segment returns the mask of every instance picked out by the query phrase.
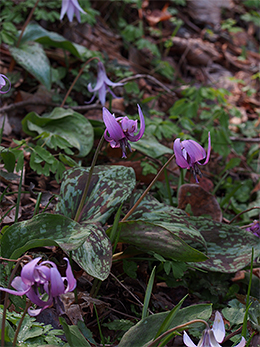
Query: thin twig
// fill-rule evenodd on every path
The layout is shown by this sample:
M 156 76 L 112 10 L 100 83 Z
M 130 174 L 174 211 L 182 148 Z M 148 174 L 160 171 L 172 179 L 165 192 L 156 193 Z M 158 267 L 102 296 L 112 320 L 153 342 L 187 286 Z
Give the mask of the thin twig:
M 114 274 L 110 272 L 110 274 L 125 290 L 140 304 L 143 308 L 144 304 L 129 290 L 129 289 L 117 279 L 117 278 Z M 149 313 L 153 315 L 154 314 L 148 307 Z
M 20 35 L 16 44 L 16 47 L 19 47 L 23 34 L 30 21 L 35 10 L 40 0 L 37 0 L 28 17 L 21 30 L 21 31 Z M 9 68 L 10 73 L 12 71 L 15 65 L 15 61 L 13 57 L 12 59 Z
M 174 96 L 177 95 L 162 83 L 154 77 L 150 75 L 146 74 L 136 74 L 136 75 L 125 78 L 119 81 L 118 83 L 125 83 L 133 80 L 142 78 L 147 79 L 158 85 L 162 88 L 168 93 Z
M 84 69 L 88 63 L 89 64 L 92 60 L 97 59 L 99 61 L 101 60 L 97 57 L 93 57 L 89 59 L 84 63 L 84 64 L 82 68 L 80 70 L 78 74 L 71 85 L 67 93 L 64 98 L 62 103 L 61 103 L 60 107 L 63 107 L 64 106 L 67 99 L 70 93 L 78 79 L 81 75 L 83 73 Z

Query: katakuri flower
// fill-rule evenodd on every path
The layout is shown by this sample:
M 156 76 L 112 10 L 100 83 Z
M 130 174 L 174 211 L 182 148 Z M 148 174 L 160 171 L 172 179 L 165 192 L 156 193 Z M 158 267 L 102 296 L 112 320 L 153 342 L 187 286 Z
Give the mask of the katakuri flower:
M 23 267 L 21 271 L 21 276 L 15 277 L 11 284 L 15 290 L 0 287 L 0 290 L 7 292 L 10 294 L 22 296 L 22 295 L 26 295 L 31 301 L 40 308 L 29 307 L 28 312 L 32 317 L 38 315 L 41 311 L 53 304 L 60 305 L 60 300 L 59 295 L 68 292 L 73 291 L 76 286 L 76 280 L 73 275 L 71 267 L 67 258 L 63 258 L 67 261 L 66 277 L 62 277 L 59 272 L 55 263 L 48 261 L 44 261 L 38 265 L 41 258 L 41 256 L 32 260 Z M 66 280 L 66 287 L 64 283 Z
M 206 152 L 202 146 L 196 142 L 192 140 L 187 140 L 181 141 L 178 137 L 174 142 L 174 151 L 176 159 L 176 163 L 182 168 L 192 169 L 193 174 L 195 179 L 198 184 L 197 173 L 201 178 L 201 173 L 198 165 L 204 165 L 208 163 L 211 149 L 211 145 L 210 132 L 208 134 L 208 151 L 206 156 Z M 206 159 L 205 162 L 201 164 L 200 160 Z
M 106 126 L 106 131 L 105 129 L 104 137 L 110 144 L 112 148 L 117 148 L 121 147 L 122 151 L 122 157 L 126 159 L 126 146 L 130 151 L 132 151 L 131 147 L 128 141 L 136 142 L 143 136 L 145 128 L 145 123 L 143 114 L 141 109 L 138 104 L 138 111 L 140 119 L 140 129 L 137 135 L 133 135 L 138 131 L 137 124 L 137 120 L 130 120 L 127 116 L 115 118 L 115 116 L 108 111 L 104 106 L 103 109 L 103 119 Z
M 81 22 L 80 13 L 80 12 L 85 13 L 86 13 L 80 6 L 78 3 L 78 0 L 62 0 L 62 5 L 60 17 L 60 20 L 62 20 L 66 12 L 67 14 L 67 16 L 70 22 L 72 22 L 74 14 L 76 15 L 78 22 Z
M 6 75 L 0 74 L 0 94 L 4 94 L 8 92 L 9 92 L 9 91 L 11 87 L 11 83 L 10 80 L 5 76 Z M 6 79 L 9 83 L 9 88 L 7 90 L 3 91 L 1 90 L 6 84 Z
M 259 221 L 255 220 L 254 221 L 246 230 L 253 233 L 256 236 L 260 238 L 260 228 Z
M 184 330 L 183 340 L 184 344 L 188 347 L 221 347 L 220 343 L 222 342 L 225 336 L 225 329 L 223 320 L 221 314 L 217 311 L 215 315 L 215 319 L 211 330 L 209 327 L 204 330 L 201 338 L 197 346 L 196 346 L 185 331 Z M 244 338 L 243 336 L 239 344 L 234 347 L 244 347 L 246 342 Z
M 114 83 L 107 77 L 104 65 L 102 62 L 98 62 L 98 73 L 96 86 L 93 89 L 90 82 L 88 88 L 89 92 L 93 92 L 94 94 L 89 102 L 86 103 L 91 103 L 94 99 L 96 95 L 97 91 L 98 93 L 100 101 L 103 107 L 105 104 L 107 90 L 114 98 L 118 98 L 117 97 L 112 91 L 109 87 L 109 86 L 114 87 L 123 85 L 123 83 Z

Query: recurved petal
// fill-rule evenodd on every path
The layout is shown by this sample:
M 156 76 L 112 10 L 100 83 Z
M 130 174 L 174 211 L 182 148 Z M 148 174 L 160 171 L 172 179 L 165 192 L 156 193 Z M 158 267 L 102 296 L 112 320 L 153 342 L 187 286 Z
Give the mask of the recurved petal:
M 54 299 L 50 296 L 47 301 L 41 300 L 40 295 L 38 292 L 36 293 L 33 287 L 27 292 L 26 296 L 30 299 L 32 303 L 36 304 L 38 306 L 43 307 L 47 307 L 51 305 L 53 300 Z M 37 289 L 35 290 L 37 291 Z
M 78 0 L 71 0 L 73 4 L 77 10 L 83 13 L 86 13 L 80 6 L 78 3 Z
M 145 122 L 143 114 L 140 106 L 137 103 L 138 110 L 140 121 L 140 129 L 138 134 L 136 135 L 131 135 L 127 134 L 126 136 L 129 141 L 134 142 L 138 141 L 143 135 L 145 130 Z
M 106 85 L 104 84 L 102 84 L 98 92 L 99 94 L 99 99 L 102 106 L 106 105 L 105 104 L 106 98 Z
M 69 1 L 71 0 L 62 0 L 62 5 L 61 10 L 60 19 L 61 21 L 67 11 L 69 5 Z
M 114 140 L 116 142 L 125 137 L 120 125 L 118 123 L 113 115 L 104 107 L 103 108 L 103 120 L 106 126 L 106 128 L 110 136 L 110 140 Z
M 63 259 L 67 261 L 66 277 L 67 281 L 67 287 L 65 291 L 65 293 L 68 292 L 73 291 L 75 289 L 76 285 L 76 279 L 75 279 L 69 262 L 70 261 L 66 258 Z
M 224 322 L 221 315 L 217 310 L 215 316 L 215 317 L 213 325 L 212 330 L 217 341 L 217 342 L 221 343 L 223 340 L 225 336 L 225 329 Z
M 196 346 L 185 331 L 184 332 L 183 337 L 183 341 L 186 346 L 189 347 L 196 347 Z
M 67 10 L 67 15 L 70 22 L 72 22 L 75 8 L 72 2 L 70 1 L 72 0 L 69 0 L 69 2 Z
M 33 317 L 39 315 L 44 309 L 48 307 L 47 305 L 46 307 L 35 309 L 33 307 L 29 307 L 27 311 L 29 315 Z
M 17 289 L 15 290 L 14 290 L 6 288 L 0 287 L 0 290 L 8 293 L 13 295 L 17 295 L 21 296 L 25 294 L 29 291 L 31 287 L 26 285 L 22 280 L 20 276 L 17 276 L 12 282 L 11 284 L 13 288 Z
M 182 146 L 184 147 L 190 158 L 191 164 L 193 164 L 205 158 L 206 157 L 206 153 L 203 147 L 195 141 L 191 140 L 185 140 L 183 141 L 182 142 Z
M 234 347 L 244 347 L 246 343 L 246 341 L 244 337 L 243 336 L 239 344 L 238 344 Z
M 2 74 L 0 74 L 0 94 L 4 94 L 8 92 L 9 92 L 9 91 L 11 88 L 11 83 L 9 79 L 4 75 Z M 6 79 L 9 83 L 9 86 L 7 90 L 3 91 L 1 91 L 1 88 L 5 86 L 6 84 Z
M 187 161 L 184 157 L 183 154 L 183 150 L 182 143 L 178 137 L 174 142 L 174 147 L 173 147 L 175 155 L 177 165 L 181 167 L 182 168 L 189 168 L 189 165 Z
M 51 276 L 50 283 L 51 287 L 50 292 L 53 297 L 59 296 L 59 295 L 64 293 L 65 292 L 65 288 L 63 280 L 57 268 L 51 268 L 50 271 L 50 278 Z
M 203 165 L 207 164 L 209 160 L 210 156 L 211 148 L 211 142 L 210 131 L 208 134 L 208 148 L 207 155 L 206 159 L 204 163 L 199 163 L 198 161 L 198 164 Z
M 36 268 L 37 264 L 41 258 L 42 257 L 38 257 L 32 260 L 22 268 L 21 275 L 21 277 L 23 281 L 26 285 L 31 285 L 37 281 L 39 280 L 39 275 L 36 270 L 35 272 L 35 266 Z

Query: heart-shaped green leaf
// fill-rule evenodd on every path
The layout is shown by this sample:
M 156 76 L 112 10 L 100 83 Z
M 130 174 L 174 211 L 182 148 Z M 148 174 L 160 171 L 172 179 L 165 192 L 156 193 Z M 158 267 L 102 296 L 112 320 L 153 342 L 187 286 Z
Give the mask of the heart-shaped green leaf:
M 23 130 L 31 136 L 35 136 L 38 134 L 43 134 L 45 144 L 49 147 L 57 150 L 58 148 L 67 150 L 65 148 L 74 147 L 79 150 L 78 156 L 83 157 L 87 155 L 93 147 L 94 135 L 93 128 L 89 121 L 82 115 L 70 109 L 55 108 L 49 115 L 40 116 L 34 112 L 30 112 L 22 121 Z
M 87 221 L 90 219 L 101 222 L 103 225 L 114 211 L 129 197 L 133 190 L 136 182 L 134 170 L 132 168 L 121 166 L 96 166 L 93 173 L 88 194 L 86 199 L 86 203 L 83 209 L 81 221 Z M 71 218 L 74 218 L 81 199 L 82 194 L 88 177 L 89 168 L 77 168 L 75 169 L 71 169 L 65 172 L 63 181 L 61 185 L 60 194 L 60 199 L 56 207 L 56 211 Z
M 109 274 L 111 265 L 112 253 L 111 244 L 100 223 L 95 223 L 93 220 L 88 223 L 80 224 L 64 216 L 46 213 L 42 213 L 29 220 L 14 224 L 5 230 L 1 240 L 1 256 L 8 258 L 17 258 L 26 251 L 31 248 L 49 245 L 56 245 L 61 247 L 67 253 L 72 250 L 72 258 L 89 274 L 94 277 L 104 280 Z

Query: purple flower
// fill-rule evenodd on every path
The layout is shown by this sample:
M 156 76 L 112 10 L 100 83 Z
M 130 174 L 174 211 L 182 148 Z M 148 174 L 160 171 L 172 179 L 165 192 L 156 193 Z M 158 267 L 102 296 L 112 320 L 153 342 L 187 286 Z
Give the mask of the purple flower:
M 254 221 L 246 230 L 249 232 L 251 232 L 256 236 L 260 238 L 260 228 L 259 221 L 255 220 Z
M 197 346 L 198 347 L 222 347 L 218 344 L 222 342 L 225 336 L 225 329 L 223 320 L 221 315 L 217 310 L 215 317 L 215 318 L 212 329 L 209 328 L 209 327 L 204 330 L 201 338 Z M 185 331 L 184 330 L 183 340 L 184 344 L 188 347 L 196 347 L 196 346 Z M 244 338 L 243 336 L 239 344 L 234 347 L 244 347 L 246 342 Z
M 176 163 L 182 168 L 191 168 L 195 179 L 198 184 L 197 173 L 201 178 L 201 173 L 199 169 L 198 165 L 204 165 L 208 163 L 210 155 L 211 145 L 210 133 L 208 133 L 208 149 L 207 156 L 204 148 L 196 142 L 192 140 L 187 140 L 181 141 L 178 137 L 174 142 L 174 151 L 176 159 Z M 204 163 L 200 163 L 200 160 L 206 159 Z
M 85 13 L 85 12 L 80 6 L 78 3 L 78 0 L 62 0 L 62 5 L 60 17 L 60 20 L 62 20 L 66 12 L 70 22 L 72 22 L 74 14 L 74 12 L 76 16 L 79 23 L 80 21 L 81 23 L 80 12 Z
M 106 128 L 104 135 L 105 139 L 109 142 L 112 148 L 116 148 L 121 147 L 123 156 L 121 157 L 126 158 L 126 147 L 131 151 L 131 147 L 128 141 L 135 142 L 139 140 L 143 136 L 145 128 L 145 123 L 143 114 L 141 109 L 139 105 L 137 105 L 141 124 L 140 125 L 140 129 L 137 135 L 133 135 L 138 131 L 137 126 L 137 120 L 134 121 L 129 119 L 128 117 L 121 117 L 115 118 L 115 116 L 108 111 L 104 106 L 103 109 L 103 118 Z
M 115 98 L 117 98 L 117 97 L 108 86 L 114 87 L 123 85 L 123 83 L 114 83 L 110 81 L 106 74 L 105 68 L 102 62 L 98 62 L 98 73 L 96 86 L 93 88 L 91 87 L 91 83 L 89 83 L 88 88 L 89 92 L 93 92 L 94 94 L 90 101 L 86 103 L 91 103 L 95 97 L 97 92 L 98 92 L 99 96 L 99 99 L 103 107 L 105 104 L 105 99 L 107 91 Z
M 1 74 L 0 75 L 0 94 L 4 94 L 8 92 L 9 92 L 9 91 L 11 87 L 11 83 L 10 81 L 5 75 Z M 1 91 L 2 87 L 4 87 L 6 84 L 6 79 L 9 83 L 9 87 L 8 90 L 5 91 Z
M 15 277 L 11 284 L 16 290 L 9 289 L 0 287 L 0 290 L 7 292 L 10 294 L 22 296 L 24 294 L 36 305 L 40 307 L 36 309 L 30 307 L 27 312 L 32 316 L 38 315 L 41 311 L 50 306 L 53 302 L 59 305 L 59 295 L 73 290 L 76 286 L 76 280 L 73 275 L 71 267 L 67 258 L 63 258 L 67 261 L 66 277 L 61 277 L 56 265 L 50 261 L 44 261 L 38 265 L 41 257 L 38 257 L 26 264 L 21 271 L 21 276 Z M 66 281 L 66 285 L 65 287 L 64 281 Z

